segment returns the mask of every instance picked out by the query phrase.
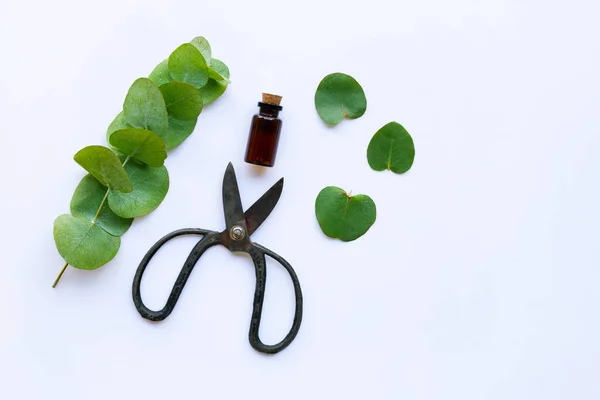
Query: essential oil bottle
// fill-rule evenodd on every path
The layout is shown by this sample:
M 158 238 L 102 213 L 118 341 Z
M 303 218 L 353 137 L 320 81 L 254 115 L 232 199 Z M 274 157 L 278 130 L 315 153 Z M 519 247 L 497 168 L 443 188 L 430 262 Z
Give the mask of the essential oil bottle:
M 281 129 L 282 121 L 277 117 L 282 108 L 281 104 L 282 96 L 263 93 L 262 97 L 262 101 L 258 103 L 259 109 L 259 113 L 253 116 L 246 150 L 245 161 L 252 164 L 268 167 L 273 167 L 275 161 Z

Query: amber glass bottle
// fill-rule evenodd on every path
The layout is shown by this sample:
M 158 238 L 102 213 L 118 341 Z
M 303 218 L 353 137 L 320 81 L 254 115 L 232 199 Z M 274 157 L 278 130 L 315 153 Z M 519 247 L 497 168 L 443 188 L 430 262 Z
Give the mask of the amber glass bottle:
M 269 167 L 274 165 L 277 151 L 282 122 L 277 116 L 282 109 L 280 102 L 283 97 L 269 94 L 263 94 L 262 101 L 258 103 L 259 109 L 259 113 L 253 116 L 246 150 L 245 161 L 252 164 Z

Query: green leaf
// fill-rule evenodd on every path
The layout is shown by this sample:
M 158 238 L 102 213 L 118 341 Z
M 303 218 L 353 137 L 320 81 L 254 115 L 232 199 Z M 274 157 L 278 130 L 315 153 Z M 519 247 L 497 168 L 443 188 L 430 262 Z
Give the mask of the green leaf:
M 368 162 L 371 168 L 377 171 L 381 171 L 386 169 L 398 174 L 404 173 L 410 169 L 414 161 L 415 151 L 413 139 L 403 126 L 396 122 L 390 122 L 377 131 L 370 141 L 367 151 L 367 156 Z
M 67 263 L 72 266 L 77 268 L 89 270 L 95 269 L 107 263 L 114 258 L 120 246 L 120 238 L 112 235 L 107 232 L 98 224 L 94 223 L 88 219 L 78 218 L 68 214 L 63 214 L 56 219 L 54 225 L 54 237 L 57 248 L 60 254 Z
M 166 149 L 169 150 L 174 148 L 181 144 L 194 130 L 198 119 L 182 120 L 169 116 L 169 125 L 166 132 L 161 136 L 165 144 Z
M 204 37 L 200 36 L 195 38 L 190 42 L 196 49 L 198 49 L 204 58 L 207 65 L 211 65 L 211 54 L 212 56 L 211 48 L 209 43 Z
M 144 163 L 151 166 L 157 167 L 163 165 L 167 155 L 165 149 L 165 145 L 161 137 L 154 132 L 148 130 L 136 128 L 128 128 L 115 131 L 110 137 L 110 144 L 124 154 Z
M 213 79 L 210 79 L 207 84 L 203 87 L 199 89 L 201 94 L 204 105 L 210 104 L 218 98 L 224 93 L 228 86 L 227 82 L 223 80 L 217 81 Z
M 221 61 L 217 59 L 212 59 L 211 69 L 212 67 L 212 69 L 223 77 L 229 79 L 230 77 L 230 72 L 228 67 Z
M 213 59 L 212 65 L 209 66 L 209 78 L 219 81 L 225 80 L 228 83 L 230 83 L 229 76 L 229 70 L 227 66 L 221 61 L 216 59 Z
M 86 175 L 81 181 L 77 187 L 71 201 L 70 208 L 72 215 L 81 219 L 85 219 L 90 221 L 94 221 L 106 231 L 113 236 L 121 236 L 127 231 L 132 223 L 133 219 L 125 219 L 118 216 L 112 212 L 105 201 L 105 197 L 108 189 L 99 182 L 91 175 Z
M 161 204 L 167 193 L 169 186 L 169 178 L 167 170 L 164 166 L 158 167 L 151 167 L 134 162 L 130 162 L 126 164 L 125 168 L 133 185 L 133 190 L 130 194 L 111 190 L 109 194 L 108 201 L 110 208 L 118 215 L 124 218 L 133 218 L 142 216 L 148 214 Z
M 107 148 L 102 146 L 88 146 L 81 150 L 74 156 L 74 160 L 105 186 L 111 189 L 124 192 L 131 192 L 133 188 L 131 183 L 118 157 L 114 152 Z
M 320 83 L 315 94 L 315 104 L 318 114 L 325 123 L 331 125 L 336 125 L 345 118 L 354 119 L 361 117 L 366 112 L 367 102 L 363 89 L 355 79 L 348 75 L 341 73 L 334 73 L 326 76 Z
M 156 66 L 149 76 L 149 79 L 155 83 L 159 87 L 164 84 L 172 81 L 172 77 L 168 68 L 168 59 L 166 59 Z
M 365 234 L 375 221 L 376 217 L 376 207 L 372 199 L 366 195 L 360 195 L 350 196 L 343 190 L 337 187 L 331 186 L 323 189 L 316 198 L 315 209 L 317 219 L 322 230 L 327 236 L 334 238 L 338 238 L 344 241 L 351 241 L 356 239 Z
M 209 73 L 209 78 L 212 79 L 219 81 L 226 79 L 211 67 L 210 66 L 208 71 Z
M 110 135 L 114 132 L 121 129 L 131 128 L 132 126 L 126 122 L 123 112 L 120 112 L 111 123 L 107 128 L 106 137 L 107 142 L 110 144 Z
M 174 51 L 170 56 L 168 60 L 168 68 L 173 79 L 182 82 L 188 83 L 198 88 L 199 88 L 207 84 L 208 80 L 208 69 L 206 61 L 198 49 L 191 44 L 183 44 Z
M 161 92 L 165 101 L 169 115 L 179 119 L 187 120 L 188 119 L 196 119 L 202 110 L 203 104 L 200 92 L 197 88 L 189 84 L 181 82 L 171 82 L 165 84 L 160 87 Z
M 150 130 L 156 132 L 162 132 L 168 127 L 168 116 L 165 103 L 161 93 L 157 85 L 149 79 L 145 78 L 139 78 L 133 83 L 128 92 L 123 107 L 123 111 L 126 122 L 135 127 Z

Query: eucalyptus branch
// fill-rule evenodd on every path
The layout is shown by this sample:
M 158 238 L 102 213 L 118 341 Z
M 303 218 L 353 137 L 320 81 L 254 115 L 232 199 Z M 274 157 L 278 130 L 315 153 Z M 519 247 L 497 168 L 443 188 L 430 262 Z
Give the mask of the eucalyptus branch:
M 194 131 L 198 117 L 205 105 L 215 100 L 225 92 L 229 82 L 229 70 L 224 63 L 212 57 L 210 45 L 204 37 L 197 37 L 189 43 L 181 45 L 165 60 L 156 66 L 148 78 L 139 78 L 130 87 L 123 104 L 123 109 L 108 127 L 106 136 L 111 148 L 100 146 L 87 146 L 74 155 L 74 160 L 89 173 L 80 182 L 71 200 L 70 213 L 59 216 L 54 222 L 54 237 L 57 248 L 65 263 L 54 283 L 54 288 L 69 265 L 79 269 L 93 270 L 106 264 L 117 254 L 121 241 L 120 237 L 128 230 L 134 218 L 148 214 L 161 204 L 169 189 L 169 175 L 164 164 L 168 151 L 178 146 Z
M 91 222 L 92 224 L 90 228 L 94 226 L 108 198 L 111 189 L 107 189 L 105 194 L 98 208 L 92 221 Z M 59 274 L 52 285 L 54 289 L 69 265 L 67 261 L 64 265 Z M 128 163 L 131 157 L 127 156 L 122 164 L 123 167 Z

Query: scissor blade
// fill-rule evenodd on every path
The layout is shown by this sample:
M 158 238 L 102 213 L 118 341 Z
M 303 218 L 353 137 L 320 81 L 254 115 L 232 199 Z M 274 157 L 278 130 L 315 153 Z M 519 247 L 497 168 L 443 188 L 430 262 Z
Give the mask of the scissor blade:
M 234 225 L 243 223 L 245 219 L 237 182 L 235 172 L 231 162 L 227 166 L 223 181 L 223 194 L 222 192 L 225 220 L 227 230 L 231 229 Z
M 273 210 L 281 195 L 283 187 L 284 179 L 282 178 L 276 183 L 266 192 L 246 211 L 245 216 L 248 233 L 250 235 L 263 223 Z

